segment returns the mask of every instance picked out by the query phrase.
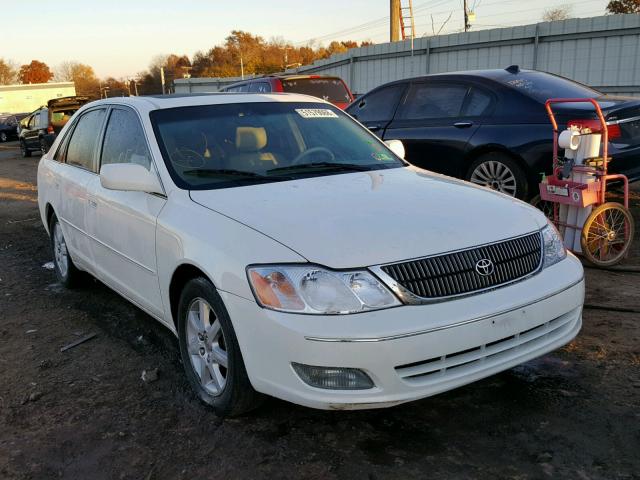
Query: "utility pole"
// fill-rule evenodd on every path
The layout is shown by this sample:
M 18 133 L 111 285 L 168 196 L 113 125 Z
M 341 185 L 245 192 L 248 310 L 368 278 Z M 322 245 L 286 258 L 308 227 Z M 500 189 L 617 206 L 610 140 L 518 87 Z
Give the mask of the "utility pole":
M 400 34 L 399 30 L 400 22 L 400 0 L 390 0 L 390 41 L 395 42 L 400 40 Z
M 164 67 L 161 67 L 160 70 L 161 77 L 162 93 L 164 96 L 165 92 L 165 80 Z
M 464 31 L 468 33 L 470 26 L 468 14 L 467 0 L 463 0 L 464 16 Z

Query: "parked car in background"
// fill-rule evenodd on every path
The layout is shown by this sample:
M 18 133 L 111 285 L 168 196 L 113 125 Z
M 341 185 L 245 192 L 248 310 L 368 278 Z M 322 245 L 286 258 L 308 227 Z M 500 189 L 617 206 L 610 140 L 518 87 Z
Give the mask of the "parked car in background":
M 18 120 L 15 115 L 0 115 L 0 142 L 6 142 L 10 140 L 17 139 L 18 135 Z
M 582 264 L 564 248 L 558 233 L 541 212 L 524 203 L 459 180 L 443 177 L 407 164 L 393 152 L 398 142 L 386 145 L 334 105 L 305 95 L 243 94 L 109 98 L 84 106 L 65 128 L 38 166 L 38 200 L 42 221 L 50 235 L 56 276 L 67 287 L 79 280 L 80 270 L 86 270 L 176 333 L 186 375 L 196 393 L 220 415 L 237 415 L 258 405 L 262 393 L 311 407 L 337 410 L 385 407 L 429 396 L 484 378 L 554 350 L 573 339 L 581 328 L 584 285 Z
M 343 109 L 351 103 L 354 99 L 353 95 L 344 81 L 339 77 L 315 75 L 269 75 L 236 83 L 223 88 L 219 91 L 225 92 L 260 93 L 280 92 L 289 93 L 296 93 L 314 96 L 330 102 Z
M 543 104 L 547 99 L 565 97 L 597 98 L 609 123 L 611 171 L 625 174 L 632 180 L 640 179 L 640 99 L 609 96 L 568 79 L 540 71 L 525 70 L 512 66 L 506 69 L 475 71 L 430 75 L 388 83 L 373 90 L 350 105 L 346 111 L 383 139 L 399 139 L 404 143 L 407 160 L 417 166 L 470 181 L 522 199 L 527 199 L 536 194 L 541 172 L 550 173 L 552 162 L 552 129 Z M 596 127 L 595 115 L 590 104 L 563 104 L 557 106 L 559 120 L 563 127 L 570 123 Z
M 70 96 L 49 100 L 46 107 L 43 107 L 33 112 L 20 121 L 19 130 L 19 137 L 22 154 L 25 158 L 31 156 L 32 151 L 39 151 L 44 154 L 53 143 L 57 135 L 66 124 L 75 112 L 83 105 L 90 101 L 90 98 L 85 96 Z

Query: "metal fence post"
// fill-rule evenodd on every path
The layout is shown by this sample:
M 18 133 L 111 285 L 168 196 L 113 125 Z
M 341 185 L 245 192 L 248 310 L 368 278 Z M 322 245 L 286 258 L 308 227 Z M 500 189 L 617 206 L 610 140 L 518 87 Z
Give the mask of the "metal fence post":
M 425 70 L 425 74 L 429 74 L 430 68 L 430 38 L 427 38 L 426 43 L 427 41 L 425 52 L 426 59 L 425 60 L 425 65 L 426 63 Z
M 539 24 L 536 24 L 535 30 L 534 45 L 533 60 L 533 64 L 532 68 L 535 69 L 537 68 L 538 58 L 539 35 Z

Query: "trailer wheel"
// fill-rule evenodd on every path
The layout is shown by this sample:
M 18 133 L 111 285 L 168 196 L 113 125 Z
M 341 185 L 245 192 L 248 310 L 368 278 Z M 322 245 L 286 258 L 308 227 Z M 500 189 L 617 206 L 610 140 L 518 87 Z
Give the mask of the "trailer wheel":
M 618 203 L 610 202 L 596 207 L 587 219 L 583 227 L 581 237 L 581 245 L 584 256 L 594 265 L 605 267 L 617 264 L 627 255 L 634 235 L 634 221 L 628 209 Z

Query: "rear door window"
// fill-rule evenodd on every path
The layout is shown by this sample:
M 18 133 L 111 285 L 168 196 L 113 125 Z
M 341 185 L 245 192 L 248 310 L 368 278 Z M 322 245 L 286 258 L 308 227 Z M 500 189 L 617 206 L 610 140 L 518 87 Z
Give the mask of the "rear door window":
M 404 120 L 432 119 L 457 117 L 461 115 L 462 108 L 468 89 L 466 85 L 446 84 L 416 83 L 411 85 L 399 113 L 399 117 Z
M 143 129 L 137 116 L 132 110 L 116 108 L 112 110 L 106 129 L 101 158 L 101 165 L 121 163 L 139 164 L 149 170 L 151 169 L 151 156 L 147 146 Z
M 391 86 L 382 88 L 366 96 L 347 109 L 347 112 L 362 122 L 389 121 L 392 119 L 399 100 L 405 88 L 405 84 L 397 84 Z
M 91 171 L 95 171 L 94 160 L 94 154 L 106 112 L 103 108 L 87 112 L 79 118 L 66 149 L 66 163 Z

